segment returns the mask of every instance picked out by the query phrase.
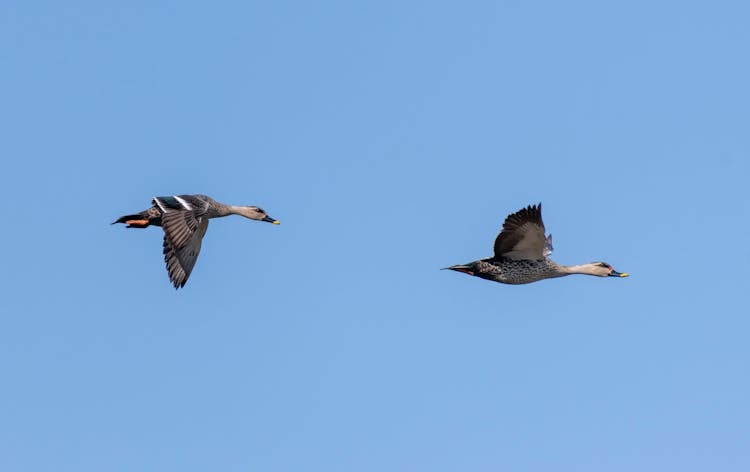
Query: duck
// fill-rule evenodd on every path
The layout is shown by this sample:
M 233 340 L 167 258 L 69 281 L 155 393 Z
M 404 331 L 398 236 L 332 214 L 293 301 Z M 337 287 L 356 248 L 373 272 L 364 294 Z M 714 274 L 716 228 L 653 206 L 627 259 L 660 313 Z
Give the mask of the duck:
M 226 205 L 201 194 L 181 195 L 153 197 L 151 207 L 138 213 L 123 215 L 111 224 L 123 223 L 126 227 L 143 229 L 152 226 L 162 227 L 164 232 L 163 245 L 164 259 L 169 278 L 175 289 L 184 287 L 192 271 L 200 252 L 202 240 L 207 231 L 209 219 L 233 215 L 239 215 L 252 220 L 267 222 L 278 225 L 279 221 L 271 217 L 262 209 L 256 206 L 246 206 Z
M 567 276 L 573 274 L 582 274 L 603 277 L 628 277 L 629 274 L 616 271 L 610 264 L 600 261 L 568 266 L 558 264 L 548 257 L 553 251 L 551 235 L 545 235 L 545 228 L 542 218 L 542 204 L 538 203 L 524 208 L 507 216 L 494 244 L 494 256 L 468 263 L 450 266 L 446 269 L 500 283 L 517 285 L 531 283 L 546 279 Z

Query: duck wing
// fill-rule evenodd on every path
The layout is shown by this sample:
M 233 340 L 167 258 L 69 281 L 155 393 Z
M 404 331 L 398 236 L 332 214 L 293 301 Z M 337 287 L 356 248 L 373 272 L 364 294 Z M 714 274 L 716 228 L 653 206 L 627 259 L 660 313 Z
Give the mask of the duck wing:
M 207 230 L 209 219 L 206 217 L 200 217 L 196 219 L 197 228 L 192 232 L 188 241 L 183 246 L 175 246 L 170 240 L 167 234 L 165 225 L 165 234 L 163 242 L 163 254 L 170 280 L 173 284 L 175 288 L 183 287 L 187 281 L 191 273 L 196 262 L 201 249 L 202 240 Z
M 202 240 L 207 230 L 209 217 L 208 213 L 211 204 L 209 199 L 202 195 L 178 195 L 180 196 L 154 197 L 153 202 L 162 212 L 161 221 L 164 232 L 163 250 L 164 258 L 169 276 L 175 288 L 184 286 L 195 264 L 201 249 Z
M 551 249 L 551 245 L 545 237 L 545 228 L 542 220 L 541 203 L 536 205 L 530 205 L 508 216 L 505 220 L 501 231 L 495 240 L 494 253 L 494 258 L 506 258 L 514 260 L 537 260 L 545 257 L 545 252 Z
M 166 237 L 170 245 L 175 249 L 179 250 L 188 244 L 193 238 L 200 225 L 200 219 L 206 217 L 211 203 L 200 195 L 179 195 L 181 196 L 159 197 L 154 197 L 153 202 L 162 212 L 162 226 Z

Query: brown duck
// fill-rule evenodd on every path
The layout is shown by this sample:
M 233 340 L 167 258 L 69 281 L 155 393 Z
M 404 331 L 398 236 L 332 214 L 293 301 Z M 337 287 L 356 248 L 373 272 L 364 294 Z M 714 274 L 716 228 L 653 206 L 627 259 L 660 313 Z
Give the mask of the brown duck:
M 566 266 L 558 264 L 547 257 L 552 253 L 551 235 L 545 236 L 545 229 L 542 219 L 541 204 L 528 206 L 508 216 L 494 244 L 494 255 L 488 258 L 445 268 L 505 284 L 526 284 L 549 278 L 553 278 L 576 274 L 583 274 L 604 277 L 626 277 L 630 274 L 615 271 L 609 263 L 599 261 L 578 265 Z
M 152 207 L 137 214 L 124 215 L 111 224 L 124 223 L 130 228 L 145 228 L 149 226 L 161 226 L 164 232 L 163 247 L 164 258 L 170 279 L 175 288 L 183 287 L 188 279 L 200 252 L 202 240 L 207 230 L 209 219 L 235 214 L 254 220 L 278 224 L 279 221 L 267 215 L 265 211 L 255 206 L 243 206 L 225 205 L 205 195 L 197 194 L 159 197 L 152 198 Z

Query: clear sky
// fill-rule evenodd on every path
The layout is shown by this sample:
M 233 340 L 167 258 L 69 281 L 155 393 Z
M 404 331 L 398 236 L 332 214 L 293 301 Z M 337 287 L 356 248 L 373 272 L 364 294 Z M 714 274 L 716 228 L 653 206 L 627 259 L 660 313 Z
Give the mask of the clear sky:
M 747 1 L 538 2 L 486 1 L 61 2 L 10 1 L 0 5 L 0 113 L 3 209 L 0 336 L 0 469 L 6 471 L 717 471 L 750 471 L 750 352 L 748 179 L 750 175 L 750 33 Z M 506 214 L 541 200 L 558 262 L 568 264 L 602 260 L 633 276 L 622 279 L 575 276 L 522 286 L 502 285 L 439 269 L 490 255 L 494 238 Z M 152 196 L 202 192 L 226 203 L 259 205 L 281 221 L 280 227 L 234 217 L 212 221 L 194 272 L 184 290 L 174 291 L 163 267 L 160 229 L 134 230 L 108 224 L 118 216 L 147 208 Z

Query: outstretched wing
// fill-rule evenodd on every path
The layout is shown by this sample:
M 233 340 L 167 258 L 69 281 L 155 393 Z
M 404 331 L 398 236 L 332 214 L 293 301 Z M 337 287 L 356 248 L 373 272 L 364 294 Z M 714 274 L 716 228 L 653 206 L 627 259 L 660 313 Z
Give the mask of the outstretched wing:
M 191 236 L 184 245 L 180 246 L 173 244 L 167 234 L 165 225 L 165 234 L 163 242 L 163 250 L 164 258 L 169 277 L 175 288 L 183 287 L 187 281 L 193 269 L 201 249 L 202 240 L 207 230 L 209 220 L 205 217 L 199 217 L 196 221 L 196 226 L 195 230 L 191 232 Z
M 545 251 L 548 243 L 545 237 L 545 229 L 542 221 L 541 204 L 531 205 L 510 215 L 505 219 L 502 230 L 496 239 L 494 246 L 495 258 L 506 258 L 516 260 L 536 260 L 545 257 Z
M 210 206 L 210 199 L 202 195 L 181 195 L 175 196 L 153 197 L 153 203 L 162 212 L 161 221 L 164 232 L 163 252 L 167 270 L 171 281 L 176 288 L 184 286 L 188 279 L 200 252 L 202 241 L 208 226 L 208 217 L 207 213 Z
M 192 239 L 199 227 L 199 220 L 206 215 L 209 207 L 209 203 L 203 196 L 195 195 L 179 195 L 181 196 L 159 197 L 154 197 L 153 202 L 162 212 L 162 226 L 169 244 L 176 249 L 180 249 L 189 243 Z

